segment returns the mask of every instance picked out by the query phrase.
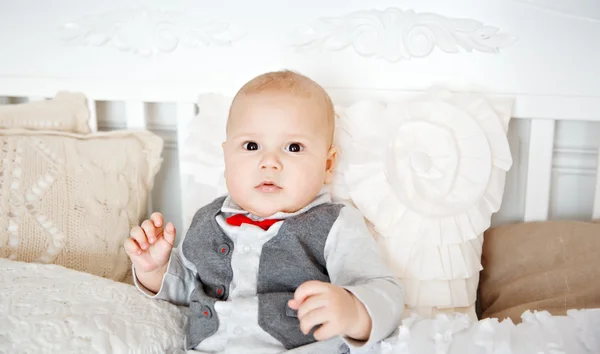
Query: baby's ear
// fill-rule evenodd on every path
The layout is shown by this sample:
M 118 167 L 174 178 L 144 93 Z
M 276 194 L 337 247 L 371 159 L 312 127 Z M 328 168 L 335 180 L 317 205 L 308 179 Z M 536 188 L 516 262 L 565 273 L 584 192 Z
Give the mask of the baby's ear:
M 338 149 L 333 144 L 330 148 L 328 153 L 328 157 L 326 163 L 325 179 L 324 184 L 328 184 L 332 181 L 333 177 L 333 173 L 336 166 Z

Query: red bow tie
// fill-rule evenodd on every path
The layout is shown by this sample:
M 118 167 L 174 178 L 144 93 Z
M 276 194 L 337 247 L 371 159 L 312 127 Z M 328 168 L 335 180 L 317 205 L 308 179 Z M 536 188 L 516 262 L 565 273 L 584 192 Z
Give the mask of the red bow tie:
M 260 227 L 265 230 L 266 230 L 271 226 L 277 222 L 282 221 L 279 219 L 268 219 L 257 221 L 251 219 L 245 215 L 241 214 L 237 214 L 230 217 L 226 218 L 226 222 L 231 225 L 235 226 L 239 226 L 244 223 L 256 225 Z

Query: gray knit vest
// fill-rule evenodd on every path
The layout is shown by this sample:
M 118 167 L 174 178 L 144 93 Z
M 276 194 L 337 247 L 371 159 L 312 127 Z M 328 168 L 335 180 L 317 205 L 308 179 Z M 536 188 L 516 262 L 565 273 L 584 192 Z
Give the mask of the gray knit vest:
M 257 289 L 259 308 L 258 320 L 260 327 L 282 343 L 287 350 L 314 342 L 312 332 L 306 335 L 301 332 L 296 312 L 287 306 L 288 300 L 292 299 L 296 288 L 306 281 L 313 280 L 329 282 L 329 277 L 325 266 L 324 247 L 331 228 L 339 215 L 342 205 L 330 203 L 326 203 L 314 207 L 305 212 L 286 219 L 276 235 L 264 244 L 261 253 L 258 272 Z M 196 289 L 191 293 L 186 342 L 187 349 L 192 349 L 218 330 L 219 320 L 214 306 L 216 301 L 225 301 L 229 295 L 229 286 L 233 277 L 231 258 L 234 246 L 232 241 L 221 229 L 215 219 L 221 208 L 225 197 L 221 197 L 196 212 L 182 245 L 183 255 L 196 266 L 198 272 Z

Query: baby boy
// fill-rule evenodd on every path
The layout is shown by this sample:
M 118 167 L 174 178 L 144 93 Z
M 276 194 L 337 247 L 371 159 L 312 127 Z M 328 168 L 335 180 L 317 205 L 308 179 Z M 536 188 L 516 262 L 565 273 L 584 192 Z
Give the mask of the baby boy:
M 185 348 L 207 353 L 276 353 L 293 349 L 314 353 L 332 353 L 365 350 L 388 336 L 398 327 L 404 306 L 401 285 L 386 267 L 360 212 L 351 206 L 332 202 L 325 186 L 331 180 L 337 154 L 333 145 L 334 111 L 331 99 L 322 87 L 308 77 L 289 71 L 265 73 L 251 80 L 239 90 L 230 108 L 223 148 L 225 160 L 225 177 L 228 194 L 199 209 L 193 218 L 189 230 L 178 246 L 174 248 L 175 229 L 159 212 L 132 229 L 125 248 L 133 264 L 134 280 L 137 287 L 148 296 L 189 307 Z

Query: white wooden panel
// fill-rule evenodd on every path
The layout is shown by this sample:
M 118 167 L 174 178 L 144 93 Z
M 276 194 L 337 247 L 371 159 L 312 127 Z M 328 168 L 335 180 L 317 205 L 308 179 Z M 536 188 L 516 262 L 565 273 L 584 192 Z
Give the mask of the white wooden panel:
M 33 102 L 38 101 L 45 100 L 45 98 L 44 96 L 40 96 L 34 95 L 36 96 L 29 96 L 27 97 L 28 101 L 29 102 Z
M 600 150 L 599 148 L 598 153 L 597 171 L 596 174 L 596 184 L 595 195 L 593 211 L 592 215 L 592 219 L 600 219 Z
M 87 101 L 88 108 L 90 112 L 90 116 L 89 125 L 92 131 L 92 132 L 96 132 L 98 129 L 97 111 L 96 106 L 96 101 L 88 98 Z
M 550 198 L 550 190 L 555 126 L 555 120 L 545 120 L 537 119 L 532 121 L 531 125 L 527 176 L 524 221 L 536 221 L 547 220 Z
M 600 47 L 594 44 L 600 41 L 598 0 L 560 1 L 570 12 L 545 9 L 547 1 L 535 0 L 540 6 L 528 6 L 529 0 L 510 1 L 500 0 L 477 1 L 473 0 L 379 0 L 375 1 L 307 0 L 300 6 L 284 6 L 277 0 L 233 1 L 148 0 L 135 2 L 78 0 L 43 1 L 37 0 L 3 1 L 0 13 L 0 41 L 2 48 L 0 59 L 0 76 L 76 78 L 166 84 L 176 82 L 212 86 L 216 84 L 238 86 L 254 75 L 265 70 L 286 67 L 304 72 L 329 87 L 420 88 L 435 83 L 470 89 L 486 87 L 495 92 L 528 94 L 534 96 L 544 93 L 560 96 L 600 96 Z M 143 4 L 144 11 L 128 4 Z M 576 17 L 571 13 L 585 13 L 585 17 Z
M 145 129 L 147 124 L 145 103 L 137 101 L 130 101 L 125 103 L 125 111 L 126 125 L 128 129 Z

